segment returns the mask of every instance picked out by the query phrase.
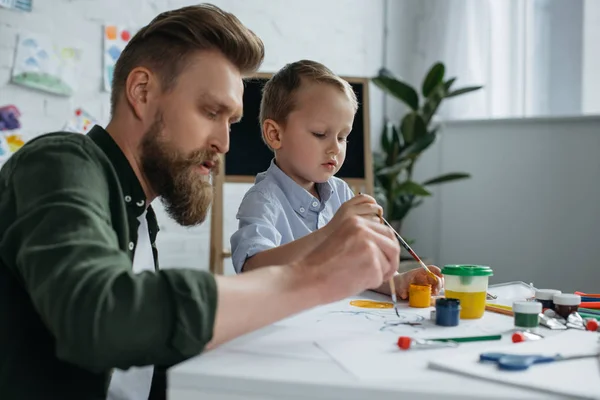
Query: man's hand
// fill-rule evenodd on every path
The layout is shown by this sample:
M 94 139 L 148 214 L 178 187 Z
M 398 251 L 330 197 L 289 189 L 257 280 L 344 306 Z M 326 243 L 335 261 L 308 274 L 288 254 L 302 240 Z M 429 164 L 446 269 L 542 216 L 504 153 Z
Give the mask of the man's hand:
M 332 302 L 359 293 L 364 290 L 376 288 L 391 278 L 398 269 L 400 249 L 399 245 L 392 230 L 378 222 L 373 222 L 367 219 L 352 215 L 344 220 L 339 228 L 332 233 L 324 242 L 302 260 L 292 266 L 298 271 L 299 277 L 308 278 L 315 287 L 315 293 L 322 303 Z M 371 208 L 370 213 L 375 212 Z
M 394 277 L 397 295 L 404 300 L 408 298 L 410 284 L 425 285 L 432 285 L 432 295 L 436 295 L 439 293 L 442 276 L 440 269 L 436 266 L 428 266 L 430 271 L 440 278 L 435 279 L 422 268 L 416 268 L 398 275 Z
M 383 214 L 383 210 L 381 206 L 379 206 L 374 198 L 368 195 L 360 194 L 342 204 L 329 223 L 325 227 L 329 232 L 330 234 L 337 230 L 345 221 L 352 217 L 359 216 L 376 222 L 380 221 L 379 217 Z

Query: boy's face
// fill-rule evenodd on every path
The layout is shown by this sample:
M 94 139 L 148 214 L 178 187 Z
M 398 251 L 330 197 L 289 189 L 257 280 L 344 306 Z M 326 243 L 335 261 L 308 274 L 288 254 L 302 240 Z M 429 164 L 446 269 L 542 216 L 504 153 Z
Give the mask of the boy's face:
M 295 108 L 289 115 L 284 126 L 280 127 L 279 142 L 275 152 L 278 166 L 300 185 L 306 185 L 325 182 L 339 171 L 345 159 L 347 142 L 347 138 L 351 131 L 355 112 L 352 103 L 346 94 L 331 84 L 303 83 L 295 95 Z

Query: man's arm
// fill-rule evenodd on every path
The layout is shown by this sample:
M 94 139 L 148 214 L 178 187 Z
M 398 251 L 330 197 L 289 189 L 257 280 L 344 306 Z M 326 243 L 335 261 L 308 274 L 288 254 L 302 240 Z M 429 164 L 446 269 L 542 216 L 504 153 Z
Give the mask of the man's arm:
M 112 367 L 125 368 L 137 365 L 172 365 L 200 353 L 209 342 L 214 346 L 314 305 L 340 299 L 378 285 L 396 269 L 399 249 L 392 234 L 383 227 L 354 218 L 296 265 L 267 268 L 240 276 L 214 278 L 204 271 L 176 269 L 132 274 L 129 256 L 118 248 L 117 239 L 104 203 L 109 201 L 106 181 L 97 163 L 82 146 L 65 141 L 48 146 L 23 149 L 13 174 L 14 195 L 17 206 L 17 220 L 6 232 L 2 245 L 14 249 L 16 270 L 31 298 L 33 305 L 55 339 L 57 357 L 93 371 L 103 371 Z
M 13 254 L 11 263 L 31 298 L 32 303 L 55 340 L 57 357 L 94 371 L 150 364 L 171 365 L 201 352 L 212 337 L 217 298 L 215 279 L 206 272 L 190 270 L 165 270 L 157 273 L 147 272 L 137 275 L 132 274 L 130 256 L 120 249 L 108 209 L 110 196 L 106 177 L 100 164 L 108 162 L 99 158 L 91 144 L 86 145 L 69 140 L 55 140 L 51 143 L 41 138 L 39 143 L 33 143 L 18 154 L 11 182 L 15 199 L 17 218 L 4 234 L 3 246 Z

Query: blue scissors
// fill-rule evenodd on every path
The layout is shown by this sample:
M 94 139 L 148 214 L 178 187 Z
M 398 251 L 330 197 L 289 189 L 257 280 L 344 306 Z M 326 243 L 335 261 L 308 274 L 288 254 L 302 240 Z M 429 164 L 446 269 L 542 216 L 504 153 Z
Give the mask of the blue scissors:
M 482 353 L 480 356 L 480 361 L 485 362 L 492 362 L 497 364 L 500 369 L 504 370 L 517 371 L 526 370 L 531 366 L 535 364 L 549 363 L 550 362 L 571 360 L 587 358 L 600 357 L 600 353 L 565 356 L 558 354 L 553 356 L 533 355 L 522 355 L 502 353 Z

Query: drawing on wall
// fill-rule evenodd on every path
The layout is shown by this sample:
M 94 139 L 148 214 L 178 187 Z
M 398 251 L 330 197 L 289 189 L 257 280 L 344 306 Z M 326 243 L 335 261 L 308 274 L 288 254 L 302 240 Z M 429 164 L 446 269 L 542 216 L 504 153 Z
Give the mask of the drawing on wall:
M 71 96 L 75 90 L 81 59 L 81 50 L 71 47 L 58 45 L 39 35 L 29 34 L 19 34 L 11 81 L 17 84 L 63 96 Z
M 103 60 L 104 64 L 103 69 L 104 91 L 110 92 L 111 90 L 115 64 L 127 44 L 134 35 L 137 29 L 116 25 L 106 25 L 104 28 L 103 40 L 104 44 L 103 51 Z
M 10 154 L 10 150 L 8 146 L 8 143 L 5 138 L 3 134 L 0 134 L 0 163 L 5 161 L 8 158 Z
M 0 7 L 17 10 L 31 12 L 32 8 L 32 0 L 0 0 Z
M 65 131 L 72 132 L 87 134 L 90 129 L 99 122 L 95 119 L 92 115 L 81 108 L 77 108 L 72 116 L 66 124 L 64 128 Z
M 0 107 L 0 131 L 4 131 L 20 129 L 21 125 L 19 119 L 21 114 L 18 108 L 14 105 L 8 105 L 6 106 Z
M 5 136 L 5 137 L 10 153 L 14 153 L 22 147 L 25 143 L 25 142 L 22 136 L 18 133 L 11 133 Z

